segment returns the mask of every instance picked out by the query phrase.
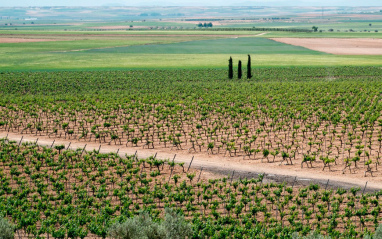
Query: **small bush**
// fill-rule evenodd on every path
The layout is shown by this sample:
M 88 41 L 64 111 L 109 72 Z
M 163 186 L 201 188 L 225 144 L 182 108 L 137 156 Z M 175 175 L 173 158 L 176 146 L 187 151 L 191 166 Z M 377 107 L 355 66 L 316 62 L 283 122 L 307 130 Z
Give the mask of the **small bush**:
M 292 235 L 292 239 L 330 239 L 331 237 L 321 235 L 317 233 L 313 232 L 306 236 L 301 236 L 296 232 L 295 231 Z M 365 239 L 382 239 L 382 224 L 380 224 L 376 230 L 374 234 L 375 235 L 366 235 L 362 238 Z
M 126 222 L 122 223 L 117 222 L 110 226 L 108 233 L 109 237 L 116 239 L 183 239 L 192 235 L 192 228 L 190 224 L 186 222 L 186 221 L 182 215 L 176 213 L 173 209 L 165 208 L 165 220 L 161 223 L 157 223 L 152 220 L 148 213 L 144 213 L 129 219 Z
M 382 224 L 379 224 L 378 228 L 377 228 L 373 237 L 375 239 L 382 239 Z
M 127 220 L 126 222 L 122 223 L 117 222 L 110 226 L 110 228 L 108 230 L 108 234 L 111 238 L 118 239 L 128 239 L 139 238 L 137 237 L 141 236 L 141 231 L 138 230 L 138 225 L 131 220 Z
M 8 222 L 8 220 L 4 218 L 0 215 L 0 239 L 13 239 L 14 237 L 14 226 Z
M 160 225 L 153 222 L 151 218 L 147 213 L 143 213 L 133 218 L 128 219 L 125 223 L 118 223 L 118 222 L 114 224 L 109 228 L 108 233 L 111 238 L 120 239 L 136 239 L 140 238 L 145 239 L 154 239 L 154 238 L 158 239 L 165 238 L 166 235 L 164 229 Z
M 177 213 L 172 209 L 166 207 L 165 212 L 165 219 L 162 225 L 163 225 L 166 231 L 167 235 L 166 239 L 183 239 L 192 235 L 192 226 L 188 223 L 186 221 L 183 216 Z
M 309 235 L 305 236 L 298 236 L 300 235 L 296 232 L 292 234 L 292 239 L 330 239 L 332 238 L 328 236 L 324 236 L 315 232 L 311 232 Z

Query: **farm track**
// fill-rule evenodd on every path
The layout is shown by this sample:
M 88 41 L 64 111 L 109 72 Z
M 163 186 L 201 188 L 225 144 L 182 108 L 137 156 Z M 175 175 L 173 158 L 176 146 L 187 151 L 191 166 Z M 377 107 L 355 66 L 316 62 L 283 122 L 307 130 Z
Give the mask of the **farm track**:
M 286 168 L 288 166 L 279 166 L 279 163 L 267 164 L 269 163 L 262 163 L 252 160 L 245 160 L 217 155 L 211 155 L 204 153 L 188 153 L 187 150 L 155 149 L 142 149 L 142 147 L 127 147 L 119 145 L 114 145 L 102 144 L 91 142 L 86 142 L 75 140 L 69 140 L 45 137 L 26 134 L 9 133 L 4 131 L 0 133 L 0 138 L 8 137 L 8 139 L 23 142 L 27 141 L 34 142 L 38 139 L 38 144 L 43 146 L 60 145 L 64 144 L 67 148 L 70 144 L 70 149 L 84 148 L 86 144 L 86 151 L 98 150 L 101 145 L 100 153 L 118 152 L 120 156 L 133 155 L 137 152 L 138 158 L 147 158 L 156 154 L 156 157 L 160 159 L 173 159 L 176 153 L 175 162 L 183 162 L 188 166 L 193 156 L 192 168 L 201 169 L 211 172 L 208 176 L 214 178 L 225 175 L 230 175 L 234 174 L 234 178 L 255 178 L 260 174 L 265 174 L 265 182 L 275 182 L 280 183 L 285 182 L 292 185 L 306 186 L 312 183 L 321 185 L 321 187 L 349 189 L 353 187 L 361 187 L 363 190 L 367 182 L 366 192 L 372 192 L 382 190 L 382 184 L 376 180 L 369 178 L 358 178 L 348 174 L 344 174 L 343 176 L 333 175 L 327 172 L 323 172 L 317 169 L 313 172 L 308 170 L 298 171 Z

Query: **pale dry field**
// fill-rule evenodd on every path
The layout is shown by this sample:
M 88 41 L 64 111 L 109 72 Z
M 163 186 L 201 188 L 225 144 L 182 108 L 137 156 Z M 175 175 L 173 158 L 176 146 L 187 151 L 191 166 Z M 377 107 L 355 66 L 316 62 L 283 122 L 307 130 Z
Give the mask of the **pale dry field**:
M 88 27 L 88 29 L 97 29 L 112 30 L 129 29 L 148 29 L 151 27 L 149 26 L 136 26 L 130 27 L 130 25 L 124 25 L 126 26 L 120 25 L 122 26 L 106 26 L 92 27 Z
M 38 42 L 55 41 L 52 39 L 38 39 L 16 38 L 10 38 L 6 37 L 8 38 L 0 38 L 0 43 L 17 43 L 34 42 Z
M 312 50 L 324 52 L 337 55 L 382 55 L 382 39 L 364 38 L 356 38 L 352 39 L 348 38 L 271 38 L 271 40 L 296 46 L 304 47 Z

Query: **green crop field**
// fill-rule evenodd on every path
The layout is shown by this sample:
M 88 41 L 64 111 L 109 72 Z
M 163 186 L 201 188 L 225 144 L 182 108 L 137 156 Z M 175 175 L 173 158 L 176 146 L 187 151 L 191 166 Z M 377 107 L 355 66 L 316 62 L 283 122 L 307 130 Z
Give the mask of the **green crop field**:
M 59 52 L 63 52 L 104 48 L 109 48 L 121 46 L 146 45 L 176 43 L 185 41 L 214 38 L 218 38 L 219 37 L 200 36 L 196 35 L 191 37 L 187 36 L 154 36 L 150 37 L 140 36 L 112 36 L 114 37 L 106 36 L 85 36 L 83 35 L 75 37 L 75 39 L 71 39 L 71 36 L 59 35 L 51 35 L 47 36 L 41 35 L 36 35 L 30 38 L 45 39 L 53 41 L 36 42 L 22 43 L 2 43 L 1 45 L 0 52 L 5 53 L 40 53 Z
M 209 40 L 199 41 L 192 41 L 173 44 L 149 45 L 144 45 L 129 47 L 121 47 L 102 49 L 90 50 L 89 53 L 104 53 L 145 54 L 298 54 L 303 55 L 307 54 L 314 55 L 323 55 L 324 53 L 313 51 L 302 47 L 298 47 L 263 38 L 239 37 L 241 38 L 236 37 L 228 39 Z
M 303 48 L 276 42 L 265 38 L 265 36 L 274 37 L 288 36 L 288 33 L 269 33 L 255 37 L 240 37 L 231 32 L 218 35 L 216 31 L 206 32 L 200 31 L 187 35 L 188 31 L 159 31 L 153 36 L 154 31 L 150 31 L 151 35 L 144 31 L 134 35 L 108 34 L 91 34 L 76 32 L 71 35 L 66 32 L 61 34 L 53 33 L 40 33 L 30 34 L 31 38 L 51 39 L 55 41 L 43 42 L 15 43 L 1 43 L 0 54 L 0 66 L 2 71 L 23 70 L 91 70 L 120 69 L 191 68 L 226 68 L 228 57 L 232 56 L 236 62 L 240 60 L 245 60 L 247 54 L 252 54 L 254 59 L 253 67 L 305 66 L 322 66 L 371 65 L 378 66 L 382 64 L 380 56 L 340 56 L 327 54 Z M 319 34 L 311 34 L 291 33 L 290 35 L 302 36 Z M 15 37 L 23 35 L 11 35 L 3 34 L 4 37 L 10 36 Z
M 227 54 L 135 54 L 124 55 L 116 53 L 114 54 L 98 53 L 80 53 L 45 53 L 23 54 L 9 54 L 7 57 L 0 60 L 0 66 L 2 71 L 41 71 L 64 70 L 120 70 L 143 69 L 196 69 L 217 68 L 222 69 L 227 67 L 229 57 L 232 56 L 236 65 L 238 60 L 246 61 L 247 55 Z M 253 67 L 272 67 L 327 66 L 382 66 L 381 57 L 377 56 L 341 56 L 325 55 L 321 56 L 311 55 L 298 55 L 294 54 L 288 55 L 270 54 L 262 55 L 252 55 L 253 59 Z
M 382 22 L 380 21 L 368 20 L 370 21 L 364 20 L 363 21 L 357 20 L 352 20 L 346 19 L 348 20 L 341 19 L 337 21 L 328 21 L 327 19 L 320 22 L 313 22 L 315 23 L 307 22 L 297 22 L 273 21 L 255 22 L 249 23 L 233 24 L 229 24 L 221 26 L 216 27 L 238 27 L 249 28 L 254 27 L 261 28 L 263 27 L 268 28 L 283 28 L 310 29 L 314 26 L 316 26 L 321 30 L 327 31 L 332 28 L 334 32 L 340 31 L 341 32 L 349 31 L 351 29 L 358 32 L 360 31 L 364 32 L 365 31 L 375 32 L 375 30 L 380 31 L 382 30 Z

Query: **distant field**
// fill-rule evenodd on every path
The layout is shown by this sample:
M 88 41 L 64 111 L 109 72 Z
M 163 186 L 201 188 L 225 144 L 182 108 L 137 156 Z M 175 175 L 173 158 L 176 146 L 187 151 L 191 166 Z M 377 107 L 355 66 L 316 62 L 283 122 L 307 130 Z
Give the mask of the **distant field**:
M 273 38 L 278 37 L 309 38 L 382 38 L 382 33 L 378 32 L 379 33 L 371 32 L 327 32 L 305 33 L 301 33 L 281 32 L 270 32 L 263 36 L 261 37 Z
M 0 54 L 0 66 L 3 71 L 54 70 L 88 70 L 123 69 L 153 69 L 158 68 L 162 69 L 181 68 L 185 69 L 216 68 L 226 68 L 228 57 L 233 56 L 236 65 L 238 60 L 246 60 L 247 54 L 251 54 L 253 58 L 253 67 L 306 66 L 382 65 L 381 56 L 336 56 L 314 51 L 304 48 L 276 42 L 265 38 L 267 36 L 284 36 L 288 33 L 276 32 L 254 37 L 249 37 L 242 32 L 186 31 L 134 31 L 141 34 L 87 34 L 79 32 L 45 33 L 37 32 L 40 34 L 15 35 L 3 34 L 2 37 L 50 39 L 55 41 L 43 42 L 1 43 Z M 290 34 L 289 35 L 304 36 L 309 34 Z
M 293 45 L 298 46 L 304 47 L 313 50 L 338 55 L 382 55 L 382 39 L 364 38 L 326 38 L 274 38 L 274 40 L 280 42 Z
M 345 20 L 341 19 L 337 21 L 331 21 L 327 19 L 319 21 L 315 22 L 305 21 L 292 22 L 284 21 L 268 21 L 256 22 L 256 21 L 245 23 L 239 23 L 225 24 L 216 27 L 255 27 L 260 28 L 264 27 L 277 28 L 289 28 L 306 29 L 310 29 L 314 26 L 317 26 L 319 31 L 320 30 L 328 31 L 329 29 L 333 29 L 333 33 L 338 31 L 343 32 L 351 30 L 359 32 L 360 31 L 364 32 L 365 31 L 375 32 L 375 30 L 382 31 L 382 21 L 380 20 L 375 21 L 373 20 Z
M 24 71 L 35 70 L 39 71 L 70 70 L 98 70 L 121 69 L 172 69 L 176 68 L 189 69 L 218 68 L 227 68 L 228 58 L 232 56 L 236 65 L 238 60 L 246 60 L 247 54 L 251 54 L 253 58 L 253 67 L 308 66 L 378 66 L 382 65 L 381 56 L 335 56 L 299 47 L 276 42 L 266 38 L 290 37 L 317 38 L 381 38 L 381 33 L 354 32 L 350 33 L 339 32 L 309 33 L 245 31 L 173 30 L 111 31 L 66 31 L 56 30 L 52 31 L 32 30 L 25 31 L 15 30 L 2 30 L 0 34 L 0 38 L 31 39 L 48 39 L 54 41 L 44 42 L 0 43 L 0 67 L 2 71 Z
M 76 30 L 68 31 L 55 29 L 49 30 L 26 30 L 16 30 L 12 29 L 8 30 L 0 30 L 0 36 L 19 35 L 36 36 L 34 35 L 57 36 L 97 36 L 118 35 L 122 36 L 127 35 L 140 35 L 144 36 L 151 35 L 173 36 L 188 35 L 203 35 L 201 36 L 209 35 L 228 36 L 232 35 L 253 36 L 258 35 L 264 31 L 228 30 L 221 31 L 205 29 L 173 30 L 120 30 L 98 31 L 88 29 L 83 31 Z M 382 31 L 377 32 L 366 32 L 362 31 L 352 32 L 330 32 L 326 31 L 322 32 L 298 32 L 276 31 L 267 31 L 266 35 L 258 36 L 267 38 L 272 37 L 314 37 L 351 38 L 382 38 Z
M 41 53 L 63 51 L 83 50 L 99 48 L 140 45 L 155 44 L 167 44 L 180 42 L 222 38 L 218 36 L 201 36 L 197 35 L 193 36 L 180 36 L 160 35 L 147 37 L 147 36 L 136 35 L 132 36 L 108 35 L 60 35 L 56 34 L 52 35 L 47 35 L 40 34 L 36 35 L 5 35 L 4 38 L 12 38 L 16 41 L 19 39 L 28 39 L 53 40 L 48 42 L 25 42 L 14 44 L 16 43 L 1 43 L 0 53 L 14 52 L 27 53 L 37 52 Z
M 122 30 L 98 31 L 92 30 L 78 31 L 74 30 L 72 31 L 54 30 L 50 31 L 40 30 L 17 30 L 12 29 L 8 30 L 0 30 L 0 35 L 46 35 L 52 36 L 53 35 L 85 35 L 89 36 L 94 35 L 130 35 L 166 35 L 164 36 L 173 35 L 234 35 L 257 35 L 263 31 L 261 31 L 230 30 L 224 31 L 217 31 L 206 29 L 200 29 L 178 30 L 130 30 Z
M 107 70 L 114 69 L 118 70 L 141 69 L 193 69 L 216 68 L 226 68 L 228 64 L 228 58 L 232 56 L 236 65 L 238 60 L 243 60 L 243 64 L 246 64 L 247 55 L 241 54 L 142 54 L 127 54 L 105 53 L 88 53 L 81 52 L 77 53 L 41 53 L 19 54 L 8 54 L 6 58 L 1 58 L 0 63 L 0 67 L 2 71 L 23 71 L 70 70 Z M 287 54 L 252 54 L 252 65 L 254 68 L 261 67 L 275 67 L 288 66 L 292 67 L 305 66 L 382 66 L 381 56 L 347 56 L 325 55 L 309 55 Z
M 141 45 L 125 47 L 120 47 L 101 49 L 97 49 L 86 51 L 93 53 L 120 53 L 143 54 L 316 54 L 320 55 L 325 53 L 310 50 L 306 48 L 290 45 L 263 38 L 257 38 L 245 37 L 241 38 L 235 37 L 234 38 L 213 40 L 193 41 L 169 44 L 151 45 Z

